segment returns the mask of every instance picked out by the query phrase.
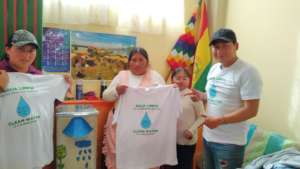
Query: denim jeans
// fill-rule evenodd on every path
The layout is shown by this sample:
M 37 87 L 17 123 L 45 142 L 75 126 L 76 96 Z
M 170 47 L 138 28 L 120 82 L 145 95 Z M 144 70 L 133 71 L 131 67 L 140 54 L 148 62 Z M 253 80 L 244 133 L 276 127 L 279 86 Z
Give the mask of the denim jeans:
M 206 169 L 232 169 L 241 168 L 242 166 L 244 156 L 245 146 L 236 145 L 232 144 L 223 144 L 211 142 L 209 142 L 204 139 L 203 140 L 204 149 L 203 160 L 203 168 Z

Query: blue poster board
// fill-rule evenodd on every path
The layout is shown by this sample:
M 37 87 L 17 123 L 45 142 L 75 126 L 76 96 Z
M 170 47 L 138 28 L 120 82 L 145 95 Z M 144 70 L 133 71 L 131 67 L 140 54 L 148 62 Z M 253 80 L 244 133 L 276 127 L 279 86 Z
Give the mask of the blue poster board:
M 69 72 L 70 70 L 70 31 L 61 29 L 53 28 L 44 28 L 43 31 L 43 35 L 42 46 L 43 44 L 42 67 L 43 71 L 50 72 Z

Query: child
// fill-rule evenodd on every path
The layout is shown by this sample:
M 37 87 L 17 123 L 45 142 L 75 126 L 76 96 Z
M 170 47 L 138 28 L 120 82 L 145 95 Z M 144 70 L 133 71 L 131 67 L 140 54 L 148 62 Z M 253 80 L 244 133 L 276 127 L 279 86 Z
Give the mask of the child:
M 192 101 L 190 96 L 186 94 L 193 92 L 188 88 L 190 83 L 189 73 L 186 69 L 182 68 L 178 68 L 171 74 L 171 82 L 177 84 L 180 91 L 181 95 L 183 111 L 178 120 L 177 131 L 177 151 L 178 165 L 171 167 L 177 169 L 192 169 L 193 157 L 195 149 L 198 136 L 197 135 L 197 128 L 202 124 L 203 120 L 201 117 L 201 114 L 204 113 L 203 103 L 200 101 Z

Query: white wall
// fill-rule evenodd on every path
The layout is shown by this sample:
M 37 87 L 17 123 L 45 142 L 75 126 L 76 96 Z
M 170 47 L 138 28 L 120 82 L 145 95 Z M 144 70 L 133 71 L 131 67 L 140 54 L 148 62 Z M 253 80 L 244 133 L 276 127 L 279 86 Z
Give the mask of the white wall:
M 259 114 L 253 121 L 262 127 L 280 132 L 285 135 L 295 139 L 300 140 L 300 54 L 300 24 L 299 20 L 300 12 L 300 0 L 295 0 L 227 0 L 225 26 L 235 30 L 237 34 L 240 44 L 240 48 L 238 52 L 239 57 L 248 61 L 257 67 L 262 76 L 264 84 Z

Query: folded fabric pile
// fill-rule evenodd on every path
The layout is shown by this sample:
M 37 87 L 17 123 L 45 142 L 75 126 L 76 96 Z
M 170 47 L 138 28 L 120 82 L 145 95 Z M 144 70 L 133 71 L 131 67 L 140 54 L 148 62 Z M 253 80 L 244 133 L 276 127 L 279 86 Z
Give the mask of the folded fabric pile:
M 296 147 L 299 151 L 300 149 L 300 144 L 297 142 L 293 140 L 287 138 L 279 133 L 266 130 L 263 129 L 253 124 L 252 123 L 249 127 L 248 138 L 248 142 L 246 148 L 245 156 L 244 161 L 244 165 L 242 166 L 245 166 L 257 158 L 262 156 L 265 155 L 273 153 L 291 147 Z
M 274 153 L 262 156 L 256 159 L 246 166 L 245 169 L 295 169 L 300 168 L 300 153 L 296 148 L 292 147 Z

